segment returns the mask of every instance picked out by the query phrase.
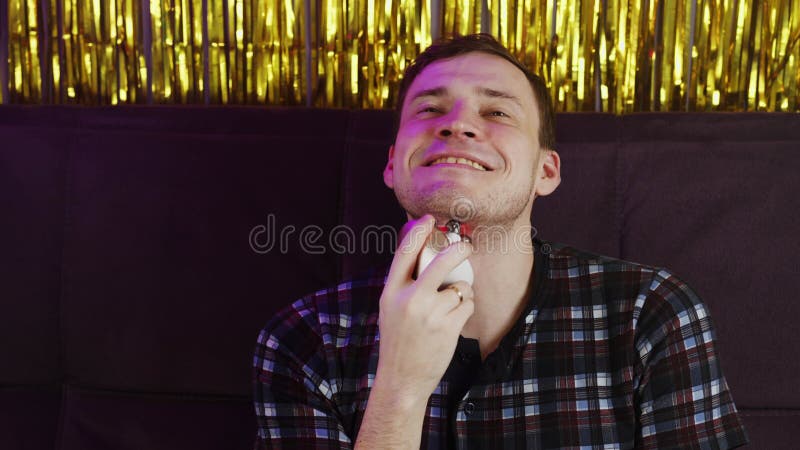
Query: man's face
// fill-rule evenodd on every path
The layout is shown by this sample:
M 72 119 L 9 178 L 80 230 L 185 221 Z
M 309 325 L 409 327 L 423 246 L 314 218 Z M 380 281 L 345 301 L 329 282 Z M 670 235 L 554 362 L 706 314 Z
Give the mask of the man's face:
M 385 184 L 394 190 L 399 202 L 413 219 L 430 212 L 441 223 L 453 218 L 476 225 L 501 225 L 508 226 L 528 224 L 534 195 L 546 195 L 558 185 L 558 156 L 555 162 L 555 177 L 551 176 L 552 157 L 543 157 L 538 142 L 539 117 L 532 89 L 525 75 L 511 63 L 498 56 L 476 52 L 430 63 L 413 81 L 405 98 L 395 143 L 389 151 L 389 160 L 384 171 Z

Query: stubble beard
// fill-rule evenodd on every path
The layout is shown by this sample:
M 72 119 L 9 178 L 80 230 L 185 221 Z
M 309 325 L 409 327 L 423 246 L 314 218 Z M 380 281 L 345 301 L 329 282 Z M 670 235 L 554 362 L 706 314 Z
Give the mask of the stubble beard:
M 452 219 L 468 224 L 474 229 L 479 227 L 496 229 L 500 228 L 509 231 L 521 223 L 529 224 L 530 217 L 521 218 L 529 210 L 528 206 L 531 201 L 531 192 L 533 188 L 533 179 L 525 188 L 512 191 L 496 190 L 476 194 L 464 192 L 464 189 L 454 183 L 438 184 L 433 188 L 422 191 L 412 186 L 399 188 L 395 187 L 395 193 L 399 203 L 413 218 L 419 218 L 426 214 L 431 214 L 439 221 L 446 221 Z

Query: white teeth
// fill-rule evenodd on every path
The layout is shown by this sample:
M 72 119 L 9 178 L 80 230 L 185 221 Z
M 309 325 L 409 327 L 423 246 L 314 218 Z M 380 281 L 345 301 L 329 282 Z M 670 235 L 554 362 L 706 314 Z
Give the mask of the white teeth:
M 433 161 L 430 165 L 434 165 L 442 163 L 454 163 L 468 165 L 478 170 L 485 171 L 488 170 L 478 163 L 465 158 L 449 157 L 442 157 Z

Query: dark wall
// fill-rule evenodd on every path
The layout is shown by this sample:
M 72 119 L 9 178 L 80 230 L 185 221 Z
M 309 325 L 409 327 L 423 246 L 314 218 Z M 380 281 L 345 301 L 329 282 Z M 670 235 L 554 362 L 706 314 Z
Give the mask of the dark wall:
M 173 449 L 250 448 L 255 429 L 249 397 L 251 353 L 256 335 L 274 311 L 304 294 L 392 258 L 389 250 L 338 254 L 328 240 L 347 225 L 357 238 L 366 226 L 399 226 L 406 219 L 380 176 L 391 140 L 391 112 L 299 109 L 135 107 L 106 108 L 6 107 L 0 110 L 0 449 Z M 562 161 L 562 184 L 553 195 L 537 200 L 533 221 L 539 236 L 613 256 L 671 268 L 703 296 L 715 319 L 724 369 L 753 441 L 753 448 L 792 448 L 790 436 L 800 423 L 800 392 L 793 383 L 800 371 L 795 322 L 800 313 L 792 288 L 799 283 L 800 221 L 800 116 L 768 114 L 649 114 L 625 116 L 578 114 L 558 116 L 558 148 Z

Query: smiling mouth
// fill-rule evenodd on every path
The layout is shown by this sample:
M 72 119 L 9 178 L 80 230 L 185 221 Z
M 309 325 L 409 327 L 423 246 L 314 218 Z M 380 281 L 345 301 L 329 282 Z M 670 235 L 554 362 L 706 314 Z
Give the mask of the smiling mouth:
M 441 157 L 434 160 L 426 166 L 428 167 L 440 164 L 459 164 L 468 166 L 481 171 L 487 171 L 487 168 L 478 163 L 474 161 L 469 160 L 465 158 L 457 157 Z

